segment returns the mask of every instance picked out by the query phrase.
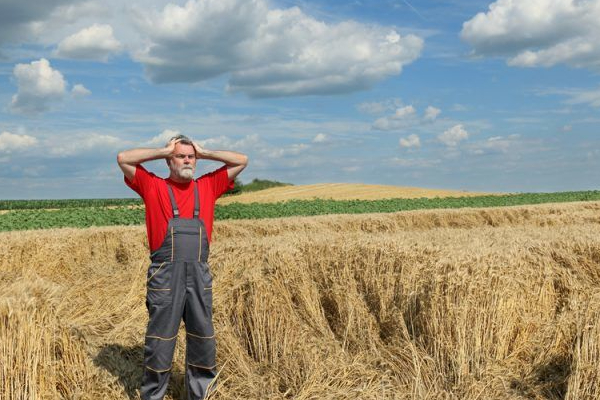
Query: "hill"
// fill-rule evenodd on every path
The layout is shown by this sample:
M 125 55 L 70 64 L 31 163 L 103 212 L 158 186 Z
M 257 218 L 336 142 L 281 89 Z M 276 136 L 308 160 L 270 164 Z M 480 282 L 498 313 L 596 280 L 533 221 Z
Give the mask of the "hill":
M 423 198 L 446 197 L 466 197 L 486 195 L 493 193 L 473 192 L 455 190 L 433 189 L 384 185 L 335 183 L 323 183 L 319 184 L 280 186 L 236 195 L 223 197 L 218 200 L 218 204 L 227 204 L 235 202 L 244 203 L 260 202 L 267 203 L 296 199 L 317 199 L 351 200 L 355 199 L 366 200 L 371 200 L 395 198 Z

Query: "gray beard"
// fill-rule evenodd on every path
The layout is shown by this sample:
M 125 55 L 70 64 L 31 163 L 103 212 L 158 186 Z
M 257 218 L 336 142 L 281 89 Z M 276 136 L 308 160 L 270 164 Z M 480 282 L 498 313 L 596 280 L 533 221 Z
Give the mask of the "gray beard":
M 189 167 L 182 167 L 178 169 L 172 169 L 175 174 L 175 175 L 182 179 L 190 180 L 193 179 L 194 173 L 194 172 L 193 168 Z

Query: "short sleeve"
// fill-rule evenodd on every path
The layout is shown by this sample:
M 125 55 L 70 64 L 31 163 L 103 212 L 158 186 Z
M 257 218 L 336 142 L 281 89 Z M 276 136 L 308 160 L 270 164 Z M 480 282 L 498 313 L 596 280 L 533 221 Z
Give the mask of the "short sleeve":
M 209 184 L 212 186 L 215 198 L 215 200 L 219 198 L 222 194 L 234 188 L 234 180 L 229 181 L 227 170 L 227 166 L 225 165 L 220 168 L 207 174 L 203 175 L 202 179 L 203 178 L 208 179 Z
M 135 174 L 133 180 L 131 181 L 124 175 L 124 180 L 125 184 L 133 190 L 140 195 L 140 197 L 144 198 L 147 191 L 153 178 L 153 174 L 147 171 L 143 166 L 138 164 L 136 168 Z

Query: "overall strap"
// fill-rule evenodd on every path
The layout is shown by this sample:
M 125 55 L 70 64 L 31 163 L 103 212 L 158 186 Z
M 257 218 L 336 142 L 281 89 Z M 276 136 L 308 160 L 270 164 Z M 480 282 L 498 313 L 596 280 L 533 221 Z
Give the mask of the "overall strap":
M 179 218 L 179 212 L 174 196 L 171 186 L 167 183 L 168 192 L 170 197 L 173 213 L 173 217 L 175 218 Z
M 199 199 L 198 182 L 196 181 L 194 181 L 194 194 L 195 198 L 194 207 L 194 211 L 193 218 L 196 219 L 199 217 L 199 207 L 200 209 L 199 203 Z

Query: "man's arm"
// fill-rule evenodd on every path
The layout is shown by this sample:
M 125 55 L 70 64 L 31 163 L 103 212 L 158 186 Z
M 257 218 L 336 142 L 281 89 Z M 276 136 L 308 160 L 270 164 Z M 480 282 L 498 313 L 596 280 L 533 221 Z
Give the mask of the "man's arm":
M 117 154 L 117 161 L 124 174 L 129 181 L 133 181 L 137 165 L 147 161 L 163 158 L 168 158 L 173 152 L 175 148 L 175 144 L 181 140 L 172 140 L 165 148 L 140 148 L 123 151 Z
M 224 162 L 227 166 L 228 179 L 231 181 L 248 165 L 248 157 L 244 154 L 232 151 L 214 150 L 203 149 L 201 146 L 194 142 L 194 146 L 196 151 L 196 157 L 199 159 L 205 159 Z

